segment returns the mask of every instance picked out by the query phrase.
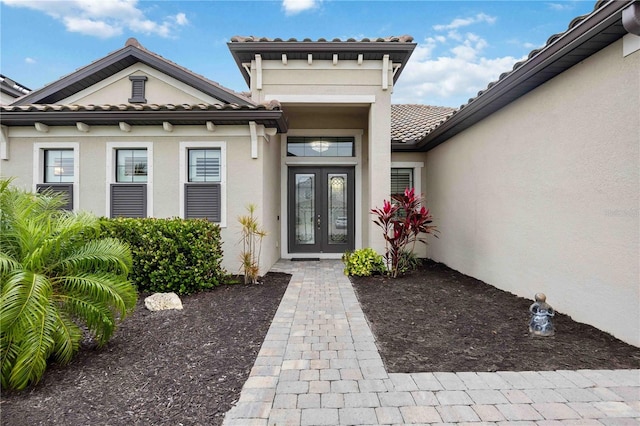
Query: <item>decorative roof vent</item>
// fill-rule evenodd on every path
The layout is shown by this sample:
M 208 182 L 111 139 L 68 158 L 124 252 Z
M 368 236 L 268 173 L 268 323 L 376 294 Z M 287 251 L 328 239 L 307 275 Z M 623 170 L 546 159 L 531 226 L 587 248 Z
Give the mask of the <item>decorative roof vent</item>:
M 130 103 L 147 103 L 145 96 L 145 83 L 148 77 L 144 76 L 129 76 L 129 80 L 131 81 L 132 85 L 132 92 L 131 98 L 127 101 Z

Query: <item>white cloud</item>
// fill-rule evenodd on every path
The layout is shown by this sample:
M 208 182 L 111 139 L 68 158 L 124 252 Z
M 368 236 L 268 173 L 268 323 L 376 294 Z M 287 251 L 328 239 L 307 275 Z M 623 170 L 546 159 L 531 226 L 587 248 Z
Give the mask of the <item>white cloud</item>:
M 286 15 L 293 15 L 297 14 L 306 10 L 313 9 L 318 7 L 320 2 L 319 0 L 282 0 L 282 6 L 284 10 Z
M 547 3 L 548 7 L 553 10 L 558 11 L 572 10 L 574 7 L 574 5 L 566 3 Z
M 30 57 L 26 57 L 24 61 L 26 62 L 24 63 L 30 64 L 34 64 L 38 62 L 34 59 Z
M 451 23 L 442 25 L 436 25 L 432 28 L 437 31 L 450 30 L 455 30 L 459 28 L 482 22 L 492 24 L 496 22 L 496 17 L 491 16 L 484 13 L 480 13 L 475 16 L 467 18 L 460 18 L 454 19 Z
M 182 26 L 188 23 L 187 16 L 183 12 L 160 21 L 155 21 L 146 17 L 144 11 L 138 7 L 138 0 L 35 0 L 1 0 L 6 6 L 23 7 L 42 12 L 63 23 L 68 31 L 101 38 L 107 38 L 121 35 L 126 31 L 164 37 L 170 37 L 177 26 Z
M 118 26 L 114 26 L 102 21 L 96 21 L 91 19 L 71 17 L 63 17 L 62 19 L 68 31 L 88 35 L 92 35 L 101 38 L 108 38 L 122 34 L 122 28 Z
M 176 24 L 177 24 L 181 26 L 187 25 L 189 22 L 185 14 L 183 13 L 178 13 L 175 17 Z
M 417 46 L 398 83 L 394 90 L 393 103 L 413 103 L 417 102 L 430 105 L 458 107 L 477 95 L 478 91 L 486 89 L 489 83 L 498 79 L 499 75 L 504 72 L 512 70 L 514 63 L 525 58 L 516 58 L 509 56 L 490 58 L 483 56 L 483 51 L 488 45 L 486 40 L 474 33 L 465 33 L 460 41 L 453 39 L 444 40 L 440 37 L 429 37 L 421 44 Z M 452 47 L 446 43 L 453 41 Z M 435 55 L 436 50 L 442 53 Z

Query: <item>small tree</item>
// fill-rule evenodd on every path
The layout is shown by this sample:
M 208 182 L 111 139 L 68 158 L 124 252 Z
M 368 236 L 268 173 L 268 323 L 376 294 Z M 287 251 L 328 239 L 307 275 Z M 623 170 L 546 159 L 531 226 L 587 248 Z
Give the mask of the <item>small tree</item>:
M 96 238 L 99 231 L 98 219 L 92 214 L 67 212 L 60 209 L 64 202 L 60 195 L 34 194 L 9 187 L 9 180 L 0 180 L 0 351 L 1 383 L 3 388 L 22 389 L 40 380 L 51 356 L 61 363 L 68 363 L 78 349 L 83 336 L 83 326 L 101 345 L 107 342 L 113 334 L 117 321 L 122 319 L 134 308 L 138 293 L 126 278 L 131 265 L 131 256 L 128 246 L 112 238 Z
M 263 238 L 267 236 L 267 232 L 260 226 L 256 217 L 254 216 L 256 207 L 253 203 L 247 206 L 248 215 L 240 216 L 237 221 L 242 225 L 241 236 L 241 240 L 243 248 L 241 254 L 241 271 L 244 275 L 244 284 L 256 284 L 259 277 L 259 261 L 261 253 L 261 247 Z
M 423 205 L 423 196 L 416 196 L 414 188 L 407 188 L 403 195 L 392 195 L 392 201 L 383 200 L 383 208 L 375 208 L 370 211 L 375 215 L 374 223 L 381 227 L 385 241 L 385 260 L 389 274 L 394 278 L 398 276 L 402 269 L 401 263 L 404 252 L 414 253 L 416 241 L 426 244 L 426 239 L 422 235 L 431 234 L 435 236 L 436 227 L 432 225 L 432 217 L 429 211 Z

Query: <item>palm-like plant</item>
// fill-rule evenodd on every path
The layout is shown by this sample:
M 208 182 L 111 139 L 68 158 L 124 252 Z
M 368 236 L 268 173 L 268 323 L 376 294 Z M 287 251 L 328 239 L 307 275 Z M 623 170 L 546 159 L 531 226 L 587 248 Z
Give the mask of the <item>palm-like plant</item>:
M 126 277 L 131 266 L 131 257 L 128 246 L 114 239 L 98 239 L 99 225 L 96 217 L 88 213 L 73 213 L 60 210 L 64 202 L 60 197 L 47 194 L 34 194 L 11 187 L 9 180 L 0 180 L 0 355 L 1 383 L 3 388 L 22 389 L 42 378 L 50 356 L 61 363 L 68 363 L 78 349 L 83 336 L 83 325 L 100 345 L 106 343 L 113 334 L 117 320 L 123 318 L 135 305 L 138 294 Z

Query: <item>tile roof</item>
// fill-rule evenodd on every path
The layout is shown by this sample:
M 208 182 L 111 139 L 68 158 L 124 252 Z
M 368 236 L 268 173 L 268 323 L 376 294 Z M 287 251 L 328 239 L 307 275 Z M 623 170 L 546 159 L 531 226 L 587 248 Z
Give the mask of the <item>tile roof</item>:
M 76 126 L 79 121 L 88 125 L 116 125 L 122 122 L 137 125 L 157 125 L 166 122 L 176 125 L 195 125 L 211 122 L 217 125 L 229 125 L 246 124 L 253 121 L 268 128 L 277 128 L 279 132 L 286 132 L 288 128 L 287 122 L 280 105 L 276 100 L 268 103 L 259 105 L 229 104 L 124 104 L 84 105 L 42 104 L 10 105 L 0 105 L 1 121 L 3 125 L 14 126 L 30 126 L 37 122 L 55 126 Z
M 391 141 L 394 143 L 414 143 L 425 137 L 430 131 L 455 113 L 456 109 L 454 108 L 412 104 L 397 104 L 391 106 Z
M 359 42 L 359 43 L 393 42 L 410 43 L 414 40 L 412 36 L 408 35 L 404 35 L 400 36 L 395 36 L 372 38 L 363 38 L 358 40 L 354 38 L 349 38 L 345 40 L 338 38 L 334 38 L 330 40 L 323 38 L 316 40 L 315 41 L 309 38 L 305 38 L 301 40 L 294 38 L 290 38 L 286 40 L 279 38 L 273 38 L 250 36 L 235 36 L 231 38 L 230 42 L 293 42 L 291 43 L 300 42 L 311 42 L 322 43 L 326 42 L 345 43 Z
M 467 103 L 460 106 L 460 110 L 464 108 L 489 89 L 521 67 L 521 66 L 532 59 L 549 46 L 559 39 L 566 33 L 578 25 L 588 17 L 590 16 L 592 12 L 576 17 L 569 24 L 567 30 L 554 34 L 548 38 L 544 46 L 534 49 L 530 52 L 525 60 L 519 61 L 514 64 L 511 70 L 509 70 L 501 74 L 496 81 L 490 82 L 486 88 L 479 91 L 475 97 L 469 99 Z M 598 0 L 593 10 L 597 10 L 605 4 L 608 0 Z
M 23 112 L 40 111 L 38 112 L 73 111 L 220 111 L 243 110 L 252 110 L 256 111 L 261 110 L 276 111 L 281 109 L 280 104 L 276 101 L 272 101 L 267 104 L 253 105 L 225 104 L 112 104 L 94 105 L 58 104 L 38 104 L 16 105 L 0 105 L 0 112 Z
M 109 76 L 137 62 L 142 62 L 194 87 L 226 103 L 242 103 L 250 105 L 255 104 L 250 98 L 243 94 L 227 88 L 164 57 L 143 47 L 135 38 L 129 38 L 123 48 L 117 50 L 80 68 L 37 90 L 33 91 L 19 100 L 21 104 L 47 103 L 52 104 L 88 87 L 105 78 L 105 74 Z
M 487 89 L 480 90 L 475 97 L 471 98 L 445 120 L 430 129 L 414 147 L 420 150 L 430 149 L 484 118 L 584 59 L 617 40 L 627 33 L 621 21 L 622 10 L 638 2 L 633 0 L 597 0 L 592 12 L 572 19 L 566 31 L 552 35 L 542 47 L 532 50 L 526 59 L 515 64 L 511 70 L 501 74 L 497 80 L 488 84 Z M 395 144 L 397 149 L 404 149 L 410 148 Z

